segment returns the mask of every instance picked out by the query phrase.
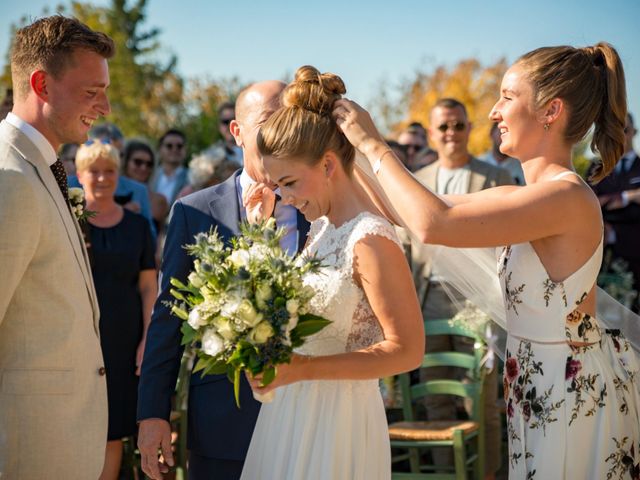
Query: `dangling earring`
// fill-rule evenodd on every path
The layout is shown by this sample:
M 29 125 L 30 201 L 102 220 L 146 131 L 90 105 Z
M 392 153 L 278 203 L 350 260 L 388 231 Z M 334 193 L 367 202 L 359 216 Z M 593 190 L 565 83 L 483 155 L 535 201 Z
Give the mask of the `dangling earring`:
M 550 127 L 550 124 L 549 123 L 545 123 L 543 127 L 545 131 L 549 131 Z

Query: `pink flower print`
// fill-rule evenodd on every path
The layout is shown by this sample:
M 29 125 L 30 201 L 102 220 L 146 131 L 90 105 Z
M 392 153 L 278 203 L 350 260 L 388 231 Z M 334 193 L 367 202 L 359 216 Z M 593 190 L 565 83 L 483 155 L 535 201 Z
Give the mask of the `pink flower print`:
M 566 365 L 565 378 L 567 380 L 573 380 L 580 371 L 582 367 L 581 362 L 572 358 L 568 356 Z
M 519 371 L 518 362 L 517 364 L 517 359 L 513 357 L 509 357 L 506 362 L 505 366 L 506 376 L 509 382 L 513 382 L 518 375 Z

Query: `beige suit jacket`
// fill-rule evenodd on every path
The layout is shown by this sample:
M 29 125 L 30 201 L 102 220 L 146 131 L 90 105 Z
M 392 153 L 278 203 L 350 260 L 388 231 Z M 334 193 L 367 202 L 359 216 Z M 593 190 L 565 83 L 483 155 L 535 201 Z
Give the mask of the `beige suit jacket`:
M 515 183 L 510 173 L 505 169 L 490 164 L 472 157 L 469 164 L 471 172 L 466 193 L 474 193 L 489 188 L 502 185 L 511 185 Z M 414 240 L 405 239 L 405 244 L 409 250 L 410 263 L 420 303 L 424 306 L 431 268 L 432 247 L 419 243 Z M 420 182 L 433 191 L 437 191 L 437 175 L 441 162 L 439 160 L 417 171 L 414 175 Z
M 87 479 L 97 479 L 103 466 L 107 432 L 107 409 L 106 386 L 98 332 L 99 313 L 87 255 L 77 221 L 73 218 L 51 171 L 36 146 L 19 130 L 3 120 L 0 128 L 0 480 Z

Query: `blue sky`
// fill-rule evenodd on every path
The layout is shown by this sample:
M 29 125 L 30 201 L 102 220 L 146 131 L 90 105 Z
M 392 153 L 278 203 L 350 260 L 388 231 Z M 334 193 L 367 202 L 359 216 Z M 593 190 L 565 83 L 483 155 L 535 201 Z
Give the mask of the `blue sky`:
M 466 0 L 451 1 L 369 0 L 325 0 L 321 2 L 298 2 L 283 0 L 238 0 L 232 1 L 208 0 L 148 0 L 147 25 L 162 28 L 161 42 L 167 53 L 175 53 L 178 58 L 178 71 L 188 77 L 228 78 L 237 75 L 242 82 L 290 76 L 299 65 L 311 64 L 323 71 L 331 71 L 341 75 L 347 86 L 349 97 L 366 105 L 372 101 L 383 78 L 391 87 L 412 76 L 416 70 L 439 64 L 452 65 L 465 58 L 475 57 L 485 64 L 493 63 L 503 56 L 510 62 L 525 52 L 541 46 L 564 44 L 583 46 L 606 40 L 618 49 L 626 69 L 630 110 L 640 119 L 640 0 L 542 0 L 526 2 L 501 0 L 477 2 Z M 47 5 L 51 10 L 59 3 L 69 5 L 69 1 L 21 0 L 3 0 L 0 4 L 0 54 L 5 55 L 9 41 L 9 26 L 24 15 L 39 16 Z M 95 4 L 109 3 L 101 0 Z

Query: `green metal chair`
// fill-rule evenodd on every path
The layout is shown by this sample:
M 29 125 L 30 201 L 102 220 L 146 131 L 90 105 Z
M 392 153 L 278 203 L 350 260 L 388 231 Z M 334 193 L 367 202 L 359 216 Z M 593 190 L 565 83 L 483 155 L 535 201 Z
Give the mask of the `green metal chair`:
M 465 382 L 448 379 L 439 379 L 411 385 L 408 372 L 399 376 L 403 399 L 403 421 L 391 424 L 389 429 L 392 448 L 408 451 L 392 458 L 393 464 L 409 459 L 411 473 L 393 471 L 393 480 L 465 480 L 470 472 L 475 480 L 484 478 L 484 433 L 482 384 L 483 380 L 483 370 L 481 366 L 481 360 L 484 354 L 484 345 L 474 334 L 459 326 L 452 326 L 447 319 L 425 321 L 425 332 L 427 337 L 437 335 L 458 335 L 474 339 L 474 354 L 455 352 L 426 353 L 420 368 L 428 368 L 445 366 L 463 368 L 469 371 L 470 380 Z M 473 411 L 469 420 L 456 420 L 418 421 L 415 415 L 415 402 L 426 395 L 442 394 L 468 398 L 472 401 Z M 453 449 L 454 457 L 454 466 L 450 467 L 424 464 L 420 460 L 420 454 L 433 447 L 449 447 Z

